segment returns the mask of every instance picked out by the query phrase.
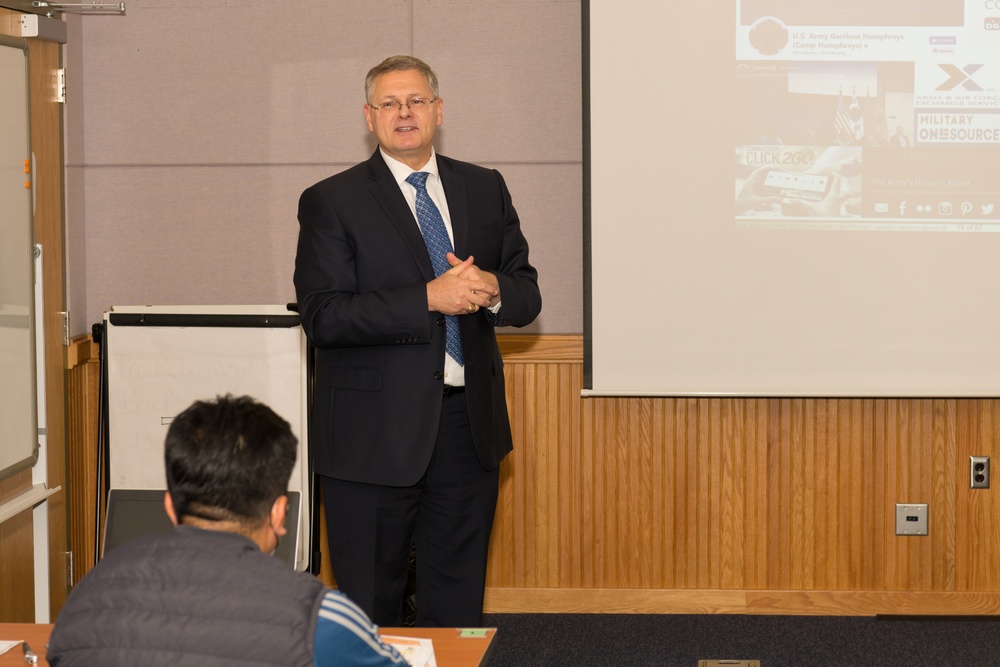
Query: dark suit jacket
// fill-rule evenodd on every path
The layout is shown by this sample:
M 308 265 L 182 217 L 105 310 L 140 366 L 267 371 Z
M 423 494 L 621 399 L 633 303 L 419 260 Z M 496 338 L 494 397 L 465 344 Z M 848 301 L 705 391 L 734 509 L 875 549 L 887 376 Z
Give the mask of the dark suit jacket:
M 309 187 L 300 197 L 298 214 L 300 225 L 294 280 L 302 325 L 316 353 L 312 446 L 315 472 L 340 479 L 405 487 L 419 481 L 431 457 L 441 411 L 445 341 L 444 316 L 427 310 L 426 283 L 435 278 L 419 227 L 378 149 L 369 160 Z M 452 222 L 456 254 L 463 259 L 472 254 L 478 267 L 496 274 L 503 304 L 495 317 L 485 310 L 459 317 L 464 359 L 468 408 L 475 447 L 484 469 L 494 469 L 512 447 L 501 359 L 493 327 L 501 325 L 523 326 L 533 321 L 542 307 L 536 272 L 528 260 L 528 247 L 503 179 L 497 171 L 436 156 Z

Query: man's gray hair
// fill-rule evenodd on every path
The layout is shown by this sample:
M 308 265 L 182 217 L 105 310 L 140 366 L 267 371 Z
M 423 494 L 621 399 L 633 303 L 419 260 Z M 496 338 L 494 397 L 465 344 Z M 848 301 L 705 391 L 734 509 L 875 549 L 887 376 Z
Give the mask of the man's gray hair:
M 433 70 L 423 61 L 415 57 L 407 55 L 396 55 L 387 58 L 368 72 L 365 82 L 365 96 L 368 103 L 372 103 L 372 94 L 376 78 L 389 72 L 415 70 L 424 75 L 435 99 L 439 97 L 438 79 Z

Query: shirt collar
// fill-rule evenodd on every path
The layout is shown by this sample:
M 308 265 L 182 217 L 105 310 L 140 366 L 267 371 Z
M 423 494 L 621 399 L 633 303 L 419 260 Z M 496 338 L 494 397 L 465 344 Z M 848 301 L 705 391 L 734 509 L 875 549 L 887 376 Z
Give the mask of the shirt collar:
M 389 155 L 380 147 L 380 153 L 391 172 L 398 185 L 401 187 L 409 175 L 415 171 L 407 165 Z M 426 172 L 434 175 L 434 177 L 440 180 L 436 158 L 436 153 L 432 147 L 431 155 L 428 161 L 419 171 Z

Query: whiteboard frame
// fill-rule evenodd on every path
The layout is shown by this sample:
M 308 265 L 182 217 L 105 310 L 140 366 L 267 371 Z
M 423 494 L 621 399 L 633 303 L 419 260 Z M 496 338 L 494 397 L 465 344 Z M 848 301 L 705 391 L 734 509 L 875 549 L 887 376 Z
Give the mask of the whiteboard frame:
M 288 489 L 301 492 L 300 519 L 296 537 L 297 551 L 295 570 L 305 571 L 310 564 L 313 513 L 312 502 L 312 468 L 308 445 L 308 345 L 296 313 L 281 305 L 219 305 L 215 306 L 115 306 L 104 314 L 104 347 L 107 413 L 107 487 L 118 489 L 165 489 L 163 441 L 170 419 L 196 400 L 211 399 L 220 394 L 250 395 L 268 405 L 289 422 L 300 443 L 297 460 Z M 195 364 L 204 353 L 194 341 L 225 337 L 227 344 L 226 354 L 238 360 L 245 359 L 244 369 L 261 363 L 266 371 L 275 370 L 275 360 L 261 356 L 262 349 L 255 344 L 260 336 L 277 337 L 282 345 L 283 358 L 297 357 L 297 368 L 276 368 L 283 379 L 273 385 L 252 372 L 225 377 L 164 378 L 164 382 L 155 382 L 156 372 L 165 373 L 176 367 L 171 362 Z M 123 350 L 135 355 L 138 346 L 150 343 L 157 348 L 149 353 L 168 355 L 157 364 L 145 365 L 143 374 L 132 383 L 116 371 Z M 280 397 L 270 394 L 295 382 L 297 395 Z M 129 410 L 140 404 L 132 419 L 122 405 L 125 400 L 131 401 Z M 166 392 L 147 407 L 141 404 L 157 392 Z M 154 386 L 153 393 L 142 393 L 140 386 Z M 117 466 L 116 455 L 121 462 L 130 459 L 129 465 Z M 154 380 L 144 373 L 152 371 Z M 126 452 L 127 447 L 140 450 Z
M 2 409 L 12 409 L 11 413 L 4 412 L 3 417 L 27 418 L 30 422 L 21 429 L 30 436 L 27 443 L 13 443 L 28 448 L 26 455 L 14 454 L 17 458 L 9 459 L 6 450 L 10 443 L 6 442 L 0 443 L 0 480 L 6 479 L 22 471 L 37 466 L 40 454 L 40 444 L 38 440 L 38 379 L 36 362 L 38 353 L 35 342 L 35 250 L 33 220 L 33 180 L 30 167 L 26 167 L 26 173 L 18 175 L 18 180 L 12 187 L 24 194 L 24 201 L 16 206 L 26 208 L 26 216 L 21 220 L 26 229 L 26 242 L 22 248 L 27 274 L 25 289 L 26 306 L 5 305 L 0 298 L 0 323 L 11 322 L 15 325 L 3 328 L 20 329 L 20 323 L 25 321 L 28 367 L 28 387 L 24 395 L 28 404 L 28 410 L 21 404 L 5 404 Z M 6 55 L 8 49 L 21 50 L 23 57 L 23 68 L 17 67 L 19 77 L 15 85 L 24 85 L 23 99 L 24 103 L 23 118 L 24 137 L 23 154 L 16 159 L 14 166 L 32 157 L 31 144 L 29 63 L 29 52 L 27 40 L 0 34 L 0 46 Z M 14 119 L 0 118 L 6 127 Z M 3 167 L 1 172 L 5 177 L 9 173 L 7 167 Z M 27 187 L 20 190 L 21 182 L 26 183 Z M 4 381 L 10 383 L 15 379 L 8 377 Z

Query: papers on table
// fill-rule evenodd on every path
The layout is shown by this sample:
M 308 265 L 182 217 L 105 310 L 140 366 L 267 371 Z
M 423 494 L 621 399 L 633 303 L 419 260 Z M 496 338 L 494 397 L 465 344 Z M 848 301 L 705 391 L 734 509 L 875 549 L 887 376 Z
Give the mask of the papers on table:
M 415 638 L 398 636 L 382 635 L 381 639 L 386 643 L 394 647 L 407 661 L 413 667 L 437 667 L 431 639 Z
M 5 653 L 16 647 L 20 647 L 22 640 L 0 640 L 0 655 Z

